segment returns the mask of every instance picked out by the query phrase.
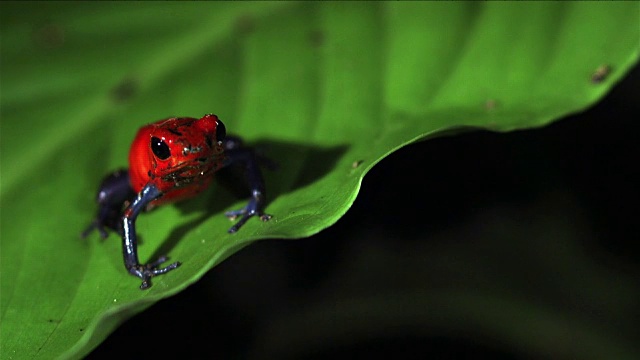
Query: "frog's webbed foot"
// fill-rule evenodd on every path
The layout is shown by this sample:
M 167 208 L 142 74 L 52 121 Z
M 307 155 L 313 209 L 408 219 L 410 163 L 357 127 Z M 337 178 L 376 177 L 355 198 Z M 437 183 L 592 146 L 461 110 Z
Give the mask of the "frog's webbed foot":
M 122 228 L 120 222 L 120 213 L 112 209 L 101 209 L 97 216 L 87 227 L 81 234 L 81 238 L 85 238 L 94 230 L 98 231 L 99 234 L 102 239 L 106 239 L 108 236 L 108 230 L 112 230 L 121 236 L 122 234 Z
M 85 239 L 94 229 L 98 231 L 99 234 L 102 239 L 106 239 L 108 236 L 108 234 L 103 223 L 102 223 L 97 219 L 93 220 L 90 224 L 80 235 L 82 239 Z
M 269 221 L 272 217 L 271 215 L 264 213 L 263 209 L 264 207 L 264 196 L 258 191 L 253 191 L 252 197 L 244 208 L 238 210 L 230 211 L 226 212 L 225 214 L 230 220 L 234 220 L 240 217 L 239 221 L 227 231 L 230 233 L 234 233 L 238 231 L 246 222 L 246 221 L 252 217 L 257 216 L 263 221 Z
M 147 264 L 139 264 L 129 267 L 128 270 L 130 274 L 139 277 L 143 281 L 139 289 L 144 290 L 149 288 L 152 286 L 151 282 L 151 278 L 155 276 L 164 274 L 180 266 L 181 264 L 180 262 L 176 262 L 169 265 L 165 267 L 160 268 L 159 266 L 163 263 L 168 260 L 168 257 L 162 256 L 157 260 L 151 263 Z

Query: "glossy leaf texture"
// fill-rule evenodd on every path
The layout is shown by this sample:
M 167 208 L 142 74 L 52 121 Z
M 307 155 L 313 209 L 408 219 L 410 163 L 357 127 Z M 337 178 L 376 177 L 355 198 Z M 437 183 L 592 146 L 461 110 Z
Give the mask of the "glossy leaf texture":
M 392 151 L 415 141 L 476 128 L 504 131 L 539 127 L 594 104 L 637 62 L 640 39 L 639 3 L 532 2 L 528 3 L 391 3 L 198 2 L 188 3 L 26 3 L 0 4 L 1 36 L 0 97 L 1 174 L 0 329 L 2 359 L 77 357 L 86 355 L 123 321 L 161 299 L 181 291 L 231 254 L 259 239 L 307 237 L 333 224 L 349 209 L 368 170 Z M 235 235 L 225 233 L 231 224 L 222 213 L 244 203 L 217 186 L 196 200 L 157 209 L 141 217 L 137 225 L 144 243 L 140 247 L 142 262 L 166 254 L 184 264 L 178 270 L 155 279 L 151 290 L 139 291 L 139 281 L 126 273 L 122 264 L 120 240 L 114 235 L 102 242 L 96 234 L 83 241 L 78 237 L 95 212 L 94 194 L 102 175 L 126 165 L 128 146 L 139 126 L 170 116 L 199 116 L 215 112 L 225 123 L 229 132 L 240 135 L 279 164 L 278 170 L 266 172 L 269 199 L 268 212 L 275 216 L 270 222 L 250 221 Z M 416 164 L 416 169 L 428 172 L 428 164 Z

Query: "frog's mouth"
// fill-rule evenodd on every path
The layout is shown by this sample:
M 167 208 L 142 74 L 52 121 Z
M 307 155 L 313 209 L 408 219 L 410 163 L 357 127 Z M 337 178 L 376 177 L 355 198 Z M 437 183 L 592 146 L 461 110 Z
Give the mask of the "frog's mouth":
M 221 164 L 217 162 L 211 162 L 207 160 L 208 165 L 203 162 L 198 165 L 190 165 L 186 163 L 183 163 L 175 167 L 166 169 L 160 176 L 163 182 L 172 182 L 176 188 L 184 187 L 207 178 L 213 174 L 220 166 Z

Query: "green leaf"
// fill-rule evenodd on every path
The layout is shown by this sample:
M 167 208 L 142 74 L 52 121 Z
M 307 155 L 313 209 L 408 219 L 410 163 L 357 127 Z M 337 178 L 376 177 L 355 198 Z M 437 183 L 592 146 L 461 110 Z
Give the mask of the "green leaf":
M 290 2 L 188 3 L 26 3 L 0 4 L 1 95 L 0 104 L 1 167 L 0 330 L 2 358 L 79 358 L 88 353 L 123 321 L 157 301 L 182 290 L 228 256 L 258 239 L 307 237 L 331 225 L 346 212 L 356 197 L 363 175 L 385 156 L 410 142 L 471 128 L 505 131 L 542 126 L 569 113 L 582 110 L 597 101 L 637 61 L 640 38 L 637 3 L 460 3 L 294 3 Z M 101 176 L 126 164 L 128 146 L 139 126 L 169 116 L 200 116 L 211 111 L 219 115 L 231 132 L 241 135 L 281 164 L 279 170 L 265 173 L 270 199 L 267 211 L 275 216 L 270 222 L 250 221 L 235 235 L 225 233 L 230 224 L 222 212 L 244 204 L 217 186 L 198 199 L 156 210 L 140 217 L 137 227 L 144 241 L 139 248 L 144 262 L 165 253 L 184 264 L 178 270 L 154 279 L 154 286 L 146 292 L 138 289 L 139 281 L 126 273 L 122 264 L 120 242 L 115 235 L 102 242 L 95 236 L 80 241 L 79 234 L 95 213 L 94 195 Z

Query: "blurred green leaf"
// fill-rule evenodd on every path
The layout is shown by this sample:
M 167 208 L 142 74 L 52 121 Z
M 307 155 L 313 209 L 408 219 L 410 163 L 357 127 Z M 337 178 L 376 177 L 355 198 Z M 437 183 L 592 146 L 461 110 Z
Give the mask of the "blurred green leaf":
M 83 357 L 123 321 L 161 299 L 180 291 L 228 256 L 259 238 L 304 238 L 330 226 L 346 212 L 354 200 L 365 172 L 389 153 L 416 140 L 466 128 L 483 128 L 500 131 L 538 127 L 595 103 L 638 59 L 638 3 L 292 3 L 206 3 L 28 3 L 0 4 L 1 96 L 1 233 L 0 330 L 3 358 L 30 358 Z M 114 236 L 103 242 L 94 237 L 82 242 L 78 235 L 95 213 L 94 194 L 102 175 L 126 164 L 129 143 L 140 125 L 170 116 L 198 116 L 212 111 L 220 116 L 231 132 L 240 134 L 280 163 L 280 170 L 266 173 L 272 222 L 251 221 L 238 233 L 230 236 L 225 230 L 231 225 L 221 212 L 243 204 L 218 188 L 182 205 L 162 208 L 140 217 L 138 228 L 145 242 L 140 249 L 143 262 L 164 253 L 184 263 L 179 270 L 155 279 L 150 291 L 139 291 L 137 280 L 127 274 L 122 265 L 120 241 Z M 609 68 L 601 80 L 591 79 L 596 71 Z

